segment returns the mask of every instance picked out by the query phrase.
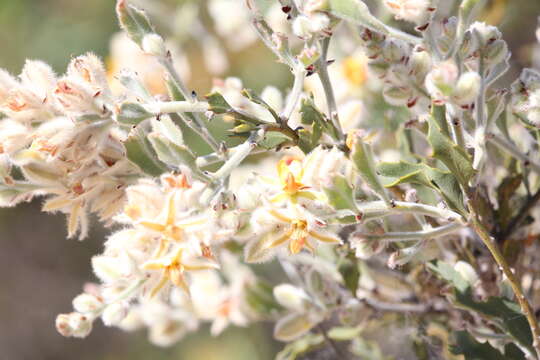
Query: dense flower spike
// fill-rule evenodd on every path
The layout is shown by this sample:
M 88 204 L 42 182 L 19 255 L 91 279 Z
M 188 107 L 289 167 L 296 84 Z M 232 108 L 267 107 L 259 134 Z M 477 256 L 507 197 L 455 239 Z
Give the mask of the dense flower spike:
M 509 92 L 491 87 L 508 69 L 508 47 L 497 27 L 473 20 L 481 1 L 462 0 L 456 17 L 449 17 L 430 0 L 383 0 L 377 11 L 414 24 L 406 33 L 376 18 L 362 0 L 183 1 L 172 18 L 159 22 L 170 37 L 157 33 L 148 13 L 126 0 L 118 0 L 116 10 L 123 33 L 113 37 L 108 68 L 92 53 L 73 58 L 64 75 L 57 76 L 45 62 L 27 60 L 18 79 L 0 69 L 0 180 L 0 206 L 11 206 L 40 196 L 44 211 L 66 213 L 68 237 L 87 237 L 90 214 L 96 214 L 103 224 L 117 226 L 91 264 L 98 282 L 90 284 L 73 300 L 73 312 L 57 316 L 56 326 L 60 335 L 88 337 L 96 320 L 129 331 L 147 327 L 151 342 L 168 347 L 208 322 L 213 336 L 232 326 L 247 326 L 258 320 L 274 320 L 274 338 L 289 343 L 278 358 L 291 359 L 326 342 L 335 358 L 387 358 L 362 336 L 387 322 L 380 312 L 393 312 L 394 325 L 416 321 L 423 330 L 406 330 L 422 354 L 443 358 L 464 354 L 475 359 L 486 353 L 492 358 L 540 358 L 540 331 L 535 314 L 538 290 L 537 240 L 540 163 L 538 145 L 540 118 L 540 72 L 526 68 Z M 235 77 L 214 78 L 211 93 L 202 98 L 188 86 L 191 55 L 174 47 L 195 39 L 210 74 L 222 76 L 259 37 L 294 77 L 289 90 L 265 85 L 260 93 L 243 87 L 248 82 Z M 267 274 L 268 269 L 250 265 L 276 259 L 287 278 Z M 435 343 L 454 341 L 453 355 L 434 349 L 428 337 L 439 337 Z M 459 325 L 471 331 L 448 334 Z M 412 342 L 399 349 L 412 352 Z

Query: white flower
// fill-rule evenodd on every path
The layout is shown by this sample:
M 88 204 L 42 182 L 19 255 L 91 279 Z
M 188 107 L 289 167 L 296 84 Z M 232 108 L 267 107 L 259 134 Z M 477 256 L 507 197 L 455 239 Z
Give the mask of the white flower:
M 245 247 L 245 257 L 247 262 L 263 262 L 268 260 L 275 255 L 279 249 L 286 247 L 290 255 L 294 255 L 306 249 L 313 253 L 318 242 L 335 244 L 340 243 L 339 237 L 335 234 L 327 229 L 327 224 L 323 221 L 312 214 L 301 206 L 291 204 L 284 208 L 277 209 L 269 205 L 262 207 L 255 212 L 252 217 L 251 224 L 255 232 L 258 239 L 253 240 Z

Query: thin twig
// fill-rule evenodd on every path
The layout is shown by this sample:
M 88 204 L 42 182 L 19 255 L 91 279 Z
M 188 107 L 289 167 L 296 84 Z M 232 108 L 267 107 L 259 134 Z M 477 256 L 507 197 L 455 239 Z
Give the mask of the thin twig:
M 376 299 L 372 298 L 365 298 L 364 301 L 370 306 L 378 310 L 384 311 L 399 312 L 406 312 L 423 313 L 429 310 L 430 306 L 426 304 L 418 303 L 420 304 L 408 303 L 391 303 L 380 301 Z
M 327 103 L 328 115 L 331 120 L 333 125 L 337 132 L 340 138 L 343 138 L 343 134 L 339 118 L 336 100 L 333 89 L 328 72 L 327 65 L 327 58 L 328 50 L 330 42 L 330 37 L 329 37 L 322 40 L 321 47 L 321 55 L 318 61 L 317 66 L 317 72 L 320 80 L 323 87 Z
M 464 227 L 459 223 L 450 223 L 436 228 L 424 230 L 409 232 L 390 232 L 382 234 L 365 234 L 357 233 L 357 236 L 363 237 L 369 240 L 383 240 L 389 242 L 396 242 L 416 240 L 423 239 L 428 239 L 437 237 L 449 234 Z
M 540 163 L 535 161 L 529 156 L 523 153 L 513 144 L 508 141 L 498 134 L 491 133 L 485 138 L 492 143 L 502 150 L 511 155 L 518 160 L 523 161 L 524 165 L 534 171 L 538 174 L 540 174 Z

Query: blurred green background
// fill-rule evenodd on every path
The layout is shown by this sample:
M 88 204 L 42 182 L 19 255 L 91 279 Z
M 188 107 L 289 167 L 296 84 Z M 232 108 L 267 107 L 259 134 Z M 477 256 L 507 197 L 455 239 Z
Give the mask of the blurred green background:
M 231 360 L 272 359 L 280 346 L 271 339 L 271 324 L 262 324 L 249 329 L 230 329 L 216 339 L 209 338 L 207 328 L 188 337 L 173 348 L 163 349 L 150 345 L 144 332 L 132 334 L 106 328 L 96 322 L 97 329 L 85 340 L 67 339 L 57 334 L 54 328 L 56 313 L 71 311 L 71 298 L 80 293 L 85 281 L 93 281 L 90 265 L 91 256 L 99 252 L 106 232 L 97 225 L 93 225 L 92 238 L 82 242 L 65 239 L 65 220 L 61 215 L 53 216 L 39 213 L 40 200 L 12 209 L 0 209 L 0 360 L 52 360 L 91 359 L 100 360 L 179 359 Z M 41 59 L 51 64 L 58 73 L 63 72 L 71 57 L 91 50 L 106 59 L 108 53 L 110 36 L 119 30 L 114 17 L 114 0 L 0 0 L 0 66 L 15 74 L 19 73 L 25 58 Z M 495 0 L 486 5 L 486 15 L 490 21 L 499 24 L 514 54 L 512 71 L 507 78 L 515 77 L 519 69 L 530 64 L 529 56 L 540 8 L 540 0 Z M 266 84 L 275 85 L 283 89 L 289 86 L 291 78 L 284 67 L 276 64 L 270 52 L 258 44 L 232 56 L 231 74 L 243 78 L 247 86 L 260 89 Z M 191 86 L 203 93 L 211 87 L 211 77 L 201 69 L 194 67 Z M 172 8 L 183 0 L 154 0 Z M 192 67 L 200 55 L 194 49 Z M 238 0 L 238 6 L 243 6 L 243 0 Z

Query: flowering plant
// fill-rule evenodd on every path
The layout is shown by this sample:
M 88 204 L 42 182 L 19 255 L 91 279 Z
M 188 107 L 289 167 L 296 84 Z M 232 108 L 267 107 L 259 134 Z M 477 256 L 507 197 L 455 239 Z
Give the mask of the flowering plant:
M 190 66 L 183 53 L 157 33 L 145 11 L 126 0 L 117 0 L 116 11 L 124 33 L 115 37 L 114 65 L 108 75 L 100 59 L 91 53 L 73 58 L 64 76 L 57 76 L 46 63 L 28 60 L 18 79 L 0 70 L 0 177 L 0 206 L 13 206 L 40 196 L 44 211 L 66 213 L 68 237 L 86 238 L 90 214 L 96 214 L 103 225 L 115 228 L 91 263 L 97 279 L 73 300 L 73 312 L 57 316 L 56 327 L 63 336 L 87 337 L 95 320 L 129 331 L 147 327 L 151 342 L 167 347 L 207 322 L 215 336 L 229 326 L 248 326 L 257 321 L 274 322 L 274 337 L 286 345 L 277 358 L 292 359 L 326 349 L 335 358 L 386 359 L 383 346 L 370 340 L 370 333 L 379 329 L 402 336 L 400 352 L 421 358 L 478 359 L 540 359 L 540 329 L 536 317 L 540 292 L 537 266 L 540 168 L 540 71 L 525 69 L 509 90 L 494 87 L 509 67 L 509 50 L 497 27 L 474 21 L 483 1 L 462 0 L 456 16 L 441 17 L 436 0 L 382 0 L 374 12 L 361 0 L 219 0 L 185 2 L 179 13 L 192 30 L 183 35 L 195 37 L 204 54 L 207 68 L 219 76 L 229 65 L 225 47 L 237 51 L 260 39 L 295 77 L 291 89 L 285 93 L 270 85 L 261 92 L 245 89 L 238 78 L 216 80 L 213 90 L 203 98 L 185 86 Z M 404 22 L 407 32 L 385 24 L 384 13 Z M 211 15 L 213 30 L 198 19 L 199 10 Z M 193 139 L 204 143 L 205 147 L 194 146 Z

